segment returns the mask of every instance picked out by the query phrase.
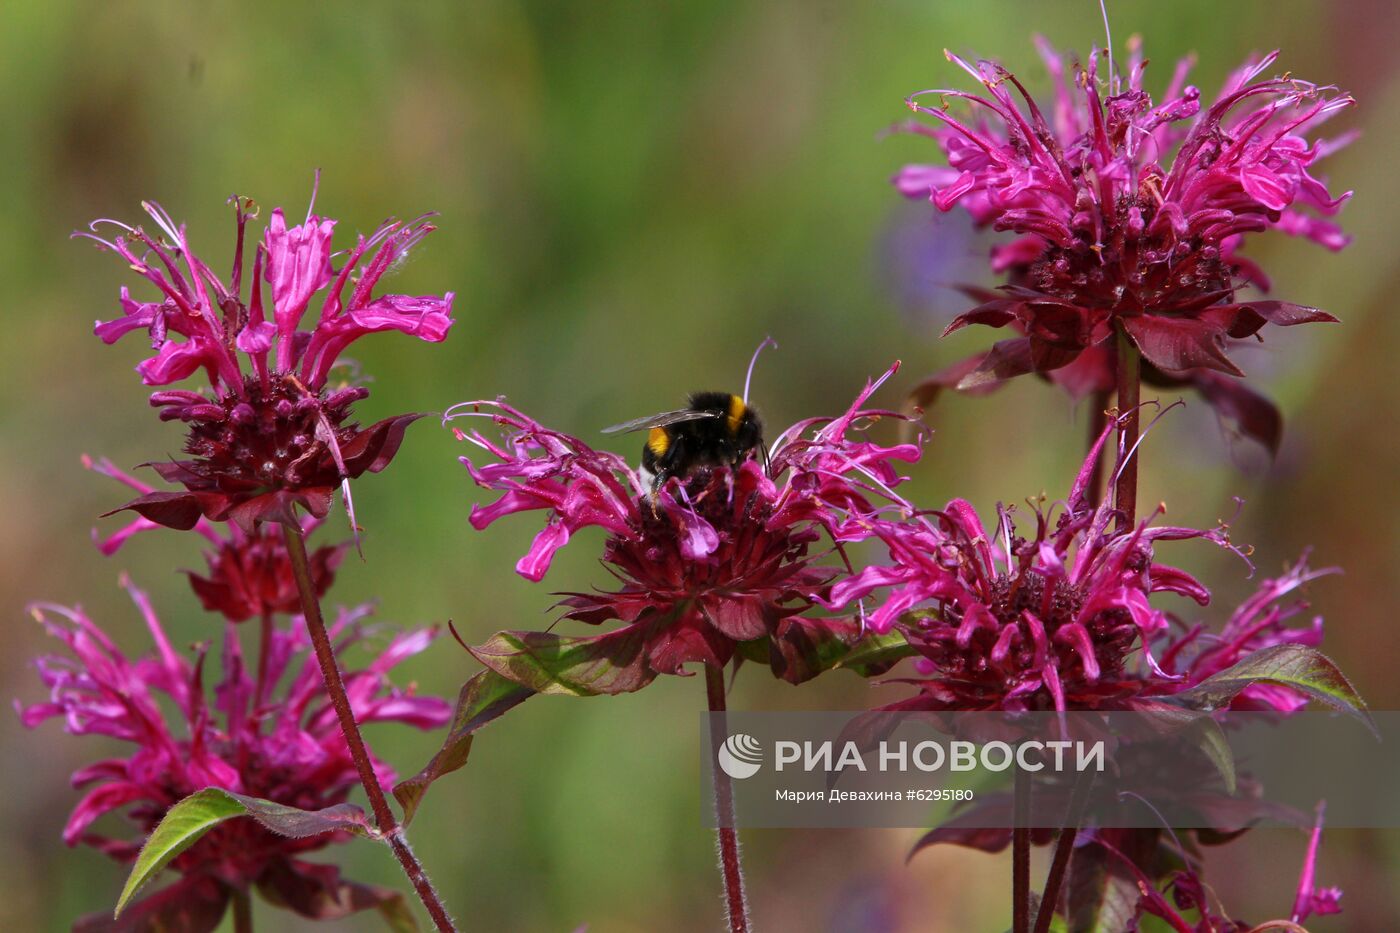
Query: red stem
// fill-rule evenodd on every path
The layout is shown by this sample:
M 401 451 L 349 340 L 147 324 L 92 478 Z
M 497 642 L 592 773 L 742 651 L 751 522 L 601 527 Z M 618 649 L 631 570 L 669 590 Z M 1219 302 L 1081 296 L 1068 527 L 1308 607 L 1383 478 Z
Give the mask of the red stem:
M 1115 488 L 1115 505 L 1119 512 L 1118 530 L 1125 531 L 1135 525 L 1139 459 L 1134 449 L 1139 437 L 1140 414 L 1141 360 L 1140 353 L 1125 331 L 1120 328 L 1117 337 L 1117 405 L 1120 417 L 1120 455 L 1117 465 L 1118 476 Z
M 1070 803 L 1064 826 L 1059 835 L 1049 871 L 1033 933 L 1048 933 L 1069 866 L 1079 825 L 1083 820 L 1087 808 L 1093 777 L 1091 773 L 1081 773 L 1077 777 L 1072 790 Z
M 731 783 L 726 773 L 713 767 L 714 787 L 722 874 L 724 879 L 730 933 L 748 933 L 749 923 L 737 834 L 734 827 L 735 815 Z M 726 738 L 727 729 L 724 723 L 726 707 L 723 669 L 706 665 L 705 673 L 709 710 L 720 715 L 711 717 L 711 748 L 717 750 Z
M 263 614 L 261 621 L 260 640 L 254 698 L 254 706 L 260 706 L 265 694 L 267 673 L 271 651 L 271 642 L 273 634 L 273 617 L 271 612 Z
M 250 896 L 246 890 L 233 891 L 232 900 L 232 905 L 234 933 L 253 933 L 253 928 Z
M 1029 825 L 1030 791 L 1030 780 L 1028 775 L 1018 767 L 1014 775 L 1013 796 L 1013 933 L 1030 933 L 1030 856 L 1031 842 Z
M 327 691 L 362 784 L 368 797 L 380 832 L 394 853 L 438 930 L 444 933 L 455 933 L 455 928 L 424 870 L 411 851 L 374 773 L 373 766 L 353 713 L 325 626 L 318 599 L 311 579 L 303 534 L 299 527 L 283 524 L 284 537 L 301 598 L 306 622 Z

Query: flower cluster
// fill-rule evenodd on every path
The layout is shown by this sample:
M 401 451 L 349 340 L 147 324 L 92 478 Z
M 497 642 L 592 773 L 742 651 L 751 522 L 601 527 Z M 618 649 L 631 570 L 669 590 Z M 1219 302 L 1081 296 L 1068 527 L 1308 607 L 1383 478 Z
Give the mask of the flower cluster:
M 626 627 L 599 637 L 618 643 L 637 641 L 640 676 L 626 687 L 634 690 L 658 673 L 678 674 L 687 662 L 724 666 L 742 643 L 768 638 L 806 621 L 799 618 L 818 604 L 840 571 L 818 561 L 830 550 L 818 547 L 824 536 L 837 549 L 870 536 L 873 519 L 889 509 L 908 509 L 892 490 L 901 482 L 893 463 L 918 459 L 918 444 L 879 445 L 859 434 L 861 423 L 897 414 L 861 407 L 884 379 L 869 384 L 840 418 L 802 421 L 783 432 L 773 444 L 766 467 L 756 460 L 702 470 L 669 481 L 652 496 L 641 474 L 618 455 L 593 449 L 580 439 L 545 427 L 501 401 L 464 403 L 449 412 L 448 418 L 486 416 L 506 431 L 498 442 L 476 430 L 456 433 L 500 462 L 480 464 L 467 457 L 461 458 L 478 486 L 501 493 L 492 504 L 472 506 L 471 523 L 478 530 L 511 513 L 544 510 L 547 522 L 517 566 L 518 573 L 536 582 L 546 574 L 554 553 L 582 528 L 597 527 L 608 533 L 602 560 L 621 585 L 615 589 L 565 595 L 565 616 L 590 623 L 618 620 Z
M 157 649 L 155 654 L 132 659 L 80 608 L 35 604 L 32 615 L 67 648 L 65 654 L 42 657 L 36 662 L 50 700 L 19 709 L 28 728 L 58 717 L 74 735 L 103 735 L 135 746 L 129 756 L 104 759 L 73 774 L 74 785 L 90 788 L 74 810 L 63 833 L 68 845 L 88 844 L 123 862 L 134 859 L 143 838 L 174 803 L 203 788 L 215 787 L 310 811 L 343 803 L 357 782 L 356 769 L 329 703 L 302 624 L 274 630 L 253 678 L 247 670 L 235 626 L 226 625 L 221 657 L 222 677 L 208 697 L 204 686 L 206 647 L 200 647 L 192 660 L 175 649 L 145 593 L 124 581 Z M 253 820 L 234 820 L 211 831 L 176 859 L 178 895 L 157 895 L 149 909 L 216 905 L 215 923 L 229 894 L 258 886 L 267 896 L 309 916 L 326 917 L 327 900 L 343 902 L 334 868 L 301 861 L 302 854 L 348 838 L 342 831 L 297 838 L 273 833 Z M 425 629 L 395 635 L 369 665 L 346 676 L 347 693 L 359 722 L 399 722 L 425 730 L 440 727 L 451 712 L 445 701 L 392 686 L 387 675 L 395 665 L 426 648 L 436 633 Z M 371 634 L 363 625 L 369 609 L 342 610 L 332 629 L 342 653 Z M 100 816 L 123 811 L 141 831 L 136 839 L 103 835 L 93 828 Z M 373 769 L 381 782 L 393 781 L 393 770 L 376 759 Z
M 1138 699 L 1180 692 L 1229 667 L 1252 652 L 1280 643 L 1318 644 L 1322 621 L 1302 630 L 1284 625 L 1303 605 L 1282 602 L 1292 592 L 1317 575 L 1301 562 L 1281 578 L 1265 581 L 1216 635 L 1199 625 L 1188 627 L 1149 600 L 1156 593 L 1173 593 L 1207 606 L 1211 592 L 1188 573 L 1155 560 L 1156 542 L 1203 539 L 1233 550 L 1226 527 L 1206 530 L 1141 522 L 1124 528 L 1108 500 L 1093 507 L 1086 498 L 1090 477 L 1110 428 L 1101 436 L 1064 501 L 1036 511 L 1033 536 L 1019 536 L 1011 508 L 1000 507 L 995 528 L 990 532 L 967 501 L 955 500 L 931 515 L 877 522 L 877 533 L 888 549 L 890 564 L 870 566 L 831 589 L 830 603 L 838 609 L 878 591 L 885 594 L 867 621 L 879 632 L 898 626 L 919 655 L 919 696 L 896 704 L 899 709 L 1126 709 Z M 1306 699 L 1285 687 L 1253 685 L 1235 702 L 1284 709 L 1298 708 Z
M 1045 375 L 1079 395 L 1116 386 L 1112 339 L 1121 326 L 1148 362 L 1148 377 L 1164 384 L 1194 383 L 1214 405 L 1257 439 L 1275 446 L 1279 429 L 1273 406 L 1229 376 L 1244 375 L 1226 353 L 1229 341 L 1255 336 L 1265 326 L 1336 320 L 1324 311 L 1280 301 L 1238 301 L 1242 286 L 1269 287 L 1263 270 L 1238 253 L 1248 235 L 1272 229 L 1304 237 L 1336 251 L 1348 241 L 1331 219 L 1351 193 L 1333 197 L 1313 172 L 1316 163 L 1348 142 L 1351 136 L 1309 141 L 1308 132 L 1354 101 L 1349 97 L 1290 76 L 1264 78 L 1278 53 L 1252 60 L 1230 76 L 1214 103 L 1203 107 L 1200 90 L 1186 83 L 1191 62 L 1181 61 L 1160 101 L 1154 102 L 1142 85 L 1146 63 L 1136 42 L 1125 76 L 1100 77 L 1098 52 L 1073 67 L 1041 41 L 1040 51 L 1056 87 L 1052 102 L 1042 109 L 1014 76 L 996 61 L 969 62 L 947 55 L 987 89 L 983 95 L 953 90 L 923 91 L 908 98 L 909 108 L 936 121 L 901 127 L 932 138 L 943 151 L 947 165 L 907 165 L 894 179 L 902 194 L 929 199 L 942 211 L 962 206 L 978 224 L 1019 235 L 992 250 L 992 269 L 1010 278 L 1000 293 L 969 290 L 981 303 L 954 320 L 948 332 L 973 324 L 1016 328 L 1022 335 L 936 375 L 927 385 L 979 389 L 1030 371 Z M 968 104 L 969 117 L 954 116 L 950 100 Z
M 248 532 L 236 525 L 219 525 L 201 517 L 192 528 L 213 545 L 204 555 L 208 567 L 206 576 L 187 570 L 191 586 L 206 611 L 218 613 L 231 622 L 243 622 L 252 619 L 269 619 L 275 615 L 300 613 L 302 606 L 292 568 L 281 533 L 261 525 Z M 308 556 L 310 577 L 317 597 L 325 596 L 349 542 L 318 547 Z M 122 528 L 103 539 L 93 532 L 99 550 L 106 556 L 114 554 L 135 534 L 164 527 L 139 515 Z M 85 467 L 115 479 L 144 496 L 155 492 L 153 488 L 117 468 L 109 459 L 83 457 Z M 306 536 L 322 523 L 320 519 L 307 517 L 300 520 L 301 529 Z
M 295 522 L 295 505 L 324 517 L 336 486 L 362 474 L 382 470 L 396 453 L 404 432 L 417 415 L 398 415 L 364 428 L 351 421 L 351 406 L 369 394 L 362 385 L 329 386 L 330 374 L 346 347 L 366 334 L 393 329 L 433 343 L 444 339 L 451 325 L 452 296 L 373 295 L 380 281 L 433 227 L 424 221 L 386 223 L 341 256 L 331 246 L 335 222 L 309 212 L 304 223 L 290 228 L 281 209 L 275 209 L 254 253 L 246 298 L 243 283 L 246 228 L 257 212 L 250 200 L 234 198 L 237 240 L 229 279 L 221 279 L 192 250 L 185 229 L 156 204 L 143 204 L 158 233 L 110 220 L 96 221 L 84 236 L 115 253 L 156 288 L 156 300 L 140 301 L 121 289 L 122 316 L 96 325 L 96 334 L 108 344 L 135 330 L 146 332 L 156 353 L 136 367 L 146 385 L 167 386 L 205 371 L 210 383 L 209 392 L 163 389 L 150 396 L 162 419 L 187 423 L 186 459 L 150 464 L 166 481 L 184 486 L 184 492 L 149 492 L 125 506 L 160 524 L 188 530 L 201 518 L 233 521 L 248 531 L 261 521 Z M 320 301 L 314 328 L 300 326 L 316 300 Z

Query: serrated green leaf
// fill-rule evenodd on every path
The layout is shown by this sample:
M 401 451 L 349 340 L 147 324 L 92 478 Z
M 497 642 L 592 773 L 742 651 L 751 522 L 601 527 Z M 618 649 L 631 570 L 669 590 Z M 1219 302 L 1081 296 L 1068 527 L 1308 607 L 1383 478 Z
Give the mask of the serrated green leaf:
M 302 838 L 332 831 L 348 831 L 367 836 L 374 833 L 361 809 L 349 804 L 342 804 L 319 811 L 308 811 L 230 792 L 221 788 L 209 787 L 188 796 L 171 807 L 143 845 L 118 901 L 114 914 L 118 917 L 139 891 L 175 859 L 214 827 L 228 819 L 241 816 L 251 816 L 268 829 L 288 837 Z
M 1296 644 L 1282 644 L 1260 650 L 1190 689 L 1174 695 L 1171 699 L 1190 708 L 1210 711 L 1225 708 L 1234 697 L 1253 684 L 1268 683 L 1290 688 L 1358 718 L 1375 733 L 1375 726 L 1361 697 L 1336 664 L 1316 649 Z
M 222 792 L 209 788 L 192 795 L 177 803 L 169 810 L 144 844 L 122 891 L 113 915 L 118 916 L 140 890 L 172 861 L 191 846 L 210 829 L 229 818 L 244 815 L 246 811 L 239 802 Z

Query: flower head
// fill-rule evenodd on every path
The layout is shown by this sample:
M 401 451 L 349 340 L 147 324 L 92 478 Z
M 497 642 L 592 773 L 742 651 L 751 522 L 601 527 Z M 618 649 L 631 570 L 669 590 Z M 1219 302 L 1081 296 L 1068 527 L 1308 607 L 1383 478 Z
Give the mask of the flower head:
M 906 508 L 892 490 L 901 481 L 892 464 L 918 459 L 918 445 L 881 446 L 859 434 L 860 423 L 895 414 L 860 408 L 884 379 L 868 385 L 841 418 L 804 420 L 783 432 L 773 444 L 767 468 L 752 458 L 734 468 L 718 466 L 669 480 L 651 498 L 645 479 L 619 455 L 594 449 L 578 438 L 545 427 L 502 401 L 465 403 L 449 411 L 449 418 L 488 417 L 505 431 L 497 441 L 478 431 L 456 431 L 459 438 L 479 446 L 498 463 L 461 459 L 478 485 L 501 493 L 493 503 L 474 506 L 469 520 L 478 530 L 513 512 L 545 511 L 547 521 L 516 569 L 529 580 L 542 580 L 556 551 L 582 528 L 598 527 L 608 534 L 601 559 L 619 583 L 612 589 L 565 595 L 565 616 L 594 624 L 617 619 L 627 628 L 599 637 L 638 640 L 642 681 L 626 688 L 635 689 L 658 673 L 678 673 L 688 661 L 723 666 L 739 644 L 772 636 L 814 607 L 839 571 L 817 561 L 830 550 L 819 546 L 824 537 L 836 548 L 869 537 L 871 518 L 890 508 Z
M 911 109 L 936 121 L 901 127 L 932 138 L 943 151 L 948 165 L 907 165 L 894 179 L 906 196 L 929 198 L 941 211 L 963 206 L 978 224 L 1018 235 L 992 250 L 992 270 L 1010 276 L 1001 293 L 978 294 L 981 303 L 952 322 L 949 332 L 970 324 L 1013 327 L 1023 333 L 940 378 L 969 390 L 1028 372 L 1050 374 L 1076 392 L 1112 388 L 1115 379 L 1108 342 L 1116 326 L 1124 329 L 1154 369 L 1171 378 L 1202 369 L 1243 376 L 1226 354 L 1227 341 L 1256 335 L 1266 322 L 1282 325 L 1335 320 L 1323 311 L 1278 301 L 1238 301 L 1237 291 L 1247 285 L 1268 289 L 1264 270 L 1237 253 L 1248 235 L 1269 230 L 1301 235 L 1335 251 L 1349 242 L 1331 219 L 1351 193 L 1333 197 L 1313 172 L 1316 163 L 1349 141 L 1349 137 L 1309 141 L 1308 132 L 1353 102 L 1352 98 L 1287 75 L 1261 79 L 1278 58 L 1276 52 L 1250 62 L 1230 76 L 1214 103 L 1203 107 L 1199 89 L 1186 83 L 1191 62 L 1179 63 L 1161 100 L 1154 102 L 1142 85 L 1146 63 L 1136 42 L 1125 75 L 1100 79 L 1098 51 L 1072 68 L 1042 41 L 1040 50 L 1056 87 L 1053 100 L 1042 110 L 1012 73 L 994 61 L 967 62 L 949 52 L 948 57 L 983 85 L 984 95 L 950 90 L 921 91 L 907 99 Z M 949 103 L 966 103 L 968 116 L 955 115 Z
M 1266 580 L 1256 595 L 1244 603 L 1218 635 L 1181 623 L 1178 617 L 1152 604 L 1152 595 L 1168 592 L 1207 606 L 1211 593 L 1188 573 L 1155 560 L 1157 542 L 1201 538 L 1232 550 L 1227 526 L 1206 530 L 1153 524 L 1150 519 L 1124 529 L 1109 501 L 1091 507 L 1086 498 L 1089 479 L 1112 425 L 1101 436 L 1063 503 L 1034 510 L 1034 528 L 1022 537 L 1012 509 L 1002 506 L 990 531 L 967 501 L 955 500 L 937 512 L 908 519 L 877 521 L 876 528 L 890 555 L 890 564 L 873 565 L 832 587 L 829 602 L 836 609 L 880 591 L 882 597 L 867 621 L 878 631 L 898 626 L 918 653 L 919 695 L 900 708 L 958 709 L 1128 709 L 1136 699 L 1180 692 L 1233 664 L 1253 651 L 1286 641 L 1314 645 L 1321 636 L 1320 620 L 1302 631 L 1284 625 L 1301 607 L 1282 600 L 1315 575 L 1302 563 L 1277 580 Z M 1238 703 L 1293 709 L 1304 699 L 1289 689 L 1260 684 L 1241 693 Z
M 302 603 L 282 534 L 262 524 L 247 532 L 236 525 L 219 525 L 201 517 L 193 528 L 213 545 L 204 554 L 208 569 L 205 575 L 187 570 L 191 586 L 204 608 L 234 623 L 301 612 Z M 309 555 L 308 568 L 317 597 L 325 596 L 349 542 L 318 547 Z M 94 528 L 94 540 L 102 554 L 112 556 L 135 534 L 164 527 L 139 515 L 122 528 L 103 539 Z M 153 488 L 117 468 L 106 458 L 95 460 L 84 456 L 84 467 L 115 479 L 143 495 L 153 493 Z M 304 535 L 309 535 L 323 520 L 308 516 L 299 521 Z
M 67 648 L 65 654 L 41 657 L 36 664 L 50 700 L 18 709 L 28 728 L 57 716 L 72 735 L 103 735 L 133 745 L 130 754 L 97 762 L 74 773 L 73 785 L 90 788 L 74 810 L 63 833 L 68 845 L 88 844 L 124 862 L 135 858 L 142 839 L 173 804 L 201 789 L 212 786 L 306 810 L 317 810 L 344 802 L 359 778 L 324 689 L 303 624 L 273 630 L 258 680 L 248 675 L 235 625 L 225 627 L 221 680 L 208 697 L 203 683 L 207 646 L 200 646 L 191 660 L 174 649 L 146 594 L 123 580 L 156 645 L 155 654 L 132 659 L 81 609 L 41 603 L 31 608 L 35 618 Z M 283 892 L 314 889 L 328 867 L 301 862 L 298 855 L 348 838 L 338 831 L 297 839 L 274 834 L 252 820 L 234 820 L 210 831 L 174 861 L 191 898 L 200 892 L 244 890 L 253 884 Z M 347 691 L 358 722 L 400 722 L 428 730 L 447 722 L 451 709 L 443 700 L 392 687 L 387 674 L 396 664 L 426 648 L 435 632 L 419 629 L 397 635 L 367 668 L 346 673 Z M 341 653 L 364 637 L 367 608 L 341 611 L 332 631 Z M 123 811 L 139 828 L 138 838 L 112 837 L 93 830 L 99 816 Z M 374 768 L 381 781 L 392 781 L 392 769 L 377 760 Z
M 163 420 L 179 420 L 189 425 L 185 448 L 191 459 L 151 464 L 165 480 L 184 486 L 186 492 L 151 492 L 125 506 L 158 523 L 187 530 L 202 516 L 217 521 L 232 520 L 249 530 L 260 521 L 293 522 L 295 505 L 324 517 L 336 485 L 388 465 L 415 415 L 399 415 L 363 428 L 351 421 L 351 406 L 369 394 L 361 385 L 331 385 L 328 378 L 348 345 L 368 333 L 394 329 L 433 343 L 444 339 L 450 327 L 452 296 L 373 295 L 379 282 L 433 227 L 424 221 L 386 223 L 344 253 L 332 252 L 334 222 L 309 212 L 303 224 L 289 228 L 281 208 L 275 209 L 254 253 L 246 295 L 244 288 L 245 238 L 257 210 L 250 200 L 233 198 L 238 239 L 230 275 L 221 279 L 194 253 L 185 230 L 155 203 L 143 204 L 157 231 L 108 220 L 95 221 L 83 236 L 114 252 L 156 288 L 154 299 L 142 302 L 121 289 L 122 316 L 96 325 L 96 334 L 108 344 L 137 329 L 148 334 L 154 354 L 136 367 L 146 385 L 167 387 L 204 371 L 210 384 L 206 391 L 161 390 L 150 397 Z M 314 302 L 320 303 L 313 327 L 300 326 Z

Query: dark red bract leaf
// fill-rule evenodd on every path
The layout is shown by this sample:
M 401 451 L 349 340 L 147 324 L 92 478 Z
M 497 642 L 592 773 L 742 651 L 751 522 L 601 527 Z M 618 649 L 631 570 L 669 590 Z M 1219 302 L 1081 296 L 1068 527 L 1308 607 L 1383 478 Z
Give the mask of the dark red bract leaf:
M 159 933 L 163 931 L 179 931 L 183 933 L 210 933 L 217 929 L 226 912 L 230 897 L 230 890 L 213 878 L 195 876 L 184 878 L 130 905 L 115 919 L 109 911 L 83 916 L 73 924 L 73 933 Z
M 155 523 L 178 530 L 191 530 L 207 510 L 219 511 L 223 504 L 220 497 L 193 493 L 151 492 L 129 502 L 125 505 L 102 516 L 107 517 L 122 511 L 130 510 Z
M 402 895 L 391 889 L 357 883 L 343 878 L 337 865 L 315 864 L 300 860 L 289 860 L 270 867 L 257 882 L 259 893 L 271 904 L 293 911 L 301 916 L 320 921 L 339 920 L 360 912 L 372 909 L 397 913 L 405 909 Z
M 1143 315 L 1124 319 L 1123 326 L 1145 358 L 1157 367 L 1170 373 L 1179 373 L 1196 369 L 1209 369 L 1235 376 L 1244 376 L 1243 372 L 1225 354 L 1225 331 L 1220 325 L 1204 320 Z
M 378 473 L 388 465 L 399 449 L 407 427 L 424 416 L 420 413 L 410 413 L 382 420 L 366 429 L 360 430 L 350 442 L 342 447 L 346 477 L 356 478 L 366 472 Z
M 1277 455 L 1282 436 L 1282 417 L 1277 407 L 1266 397 L 1254 391 L 1240 380 L 1214 372 L 1203 372 L 1192 375 L 1192 383 L 1216 412 L 1242 435 L 1262 445 L 1273 455 Z

